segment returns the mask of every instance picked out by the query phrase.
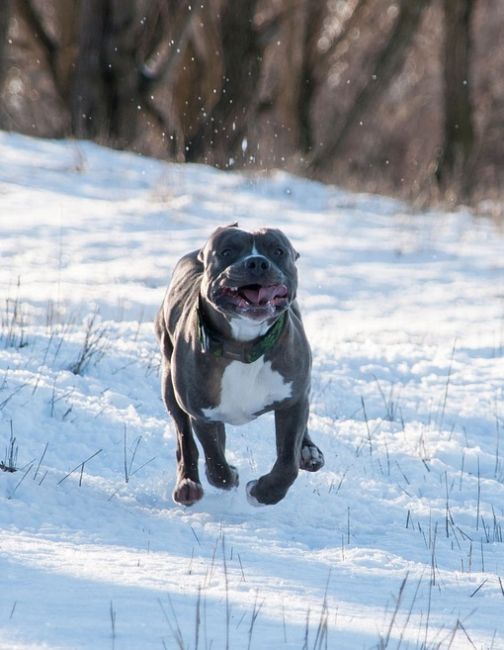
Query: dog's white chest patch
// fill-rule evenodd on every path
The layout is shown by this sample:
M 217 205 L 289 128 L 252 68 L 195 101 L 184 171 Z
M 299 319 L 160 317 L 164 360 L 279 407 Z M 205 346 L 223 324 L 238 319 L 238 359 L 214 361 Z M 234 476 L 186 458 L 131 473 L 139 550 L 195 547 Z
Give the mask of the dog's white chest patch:
M 289 398 L 292 393 L 292 382 L 285 382 L 281 374 L 273 370 L 270 361 L 265 361 L 262 357 L 249 365 L 236 361 L 231 362 L 226 368 L 222 377 L 220 403 L 215 408 L 203 409 L 204 416 L 211 420 L 224 422 L 236 425 L 244 424 L 254 419 L 257 413 L 274 403 Z

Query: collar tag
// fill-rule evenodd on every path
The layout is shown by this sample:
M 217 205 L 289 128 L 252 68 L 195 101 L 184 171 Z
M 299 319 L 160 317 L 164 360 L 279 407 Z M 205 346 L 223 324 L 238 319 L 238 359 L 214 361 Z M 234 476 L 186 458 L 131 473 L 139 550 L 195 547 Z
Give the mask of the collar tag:
M 224 356 L 229 359 L 239 361 L 243 363 L 250 363 L 245 359 L 246 355 L 244 355 L 243 351 L 236 350 L 226 349 L 223 355 Z

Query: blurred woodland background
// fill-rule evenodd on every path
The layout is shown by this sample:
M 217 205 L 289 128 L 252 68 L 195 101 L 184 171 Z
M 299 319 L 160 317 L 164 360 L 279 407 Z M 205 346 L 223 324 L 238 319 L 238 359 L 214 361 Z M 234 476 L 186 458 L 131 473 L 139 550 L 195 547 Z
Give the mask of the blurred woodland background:
M 394 194 L 427 205 L 439 200 L 477 204 L 488 199 L 498 205 L 504 194 L 504 0 L 0 0 L 0 128 L 41 136 L 88 138 L 106 145 L 179 161 L 205 162 L 223 168 L 282 169 L 352 188 Z

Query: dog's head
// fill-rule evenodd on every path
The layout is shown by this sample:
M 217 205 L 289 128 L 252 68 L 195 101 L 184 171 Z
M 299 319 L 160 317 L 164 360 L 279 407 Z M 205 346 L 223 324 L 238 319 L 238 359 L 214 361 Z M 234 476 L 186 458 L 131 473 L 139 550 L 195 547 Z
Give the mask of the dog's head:
M 204 269 L 202 291 L 204 297 L 229 319 L 237 316 L 260 322 L 272 319 L 287 309 L 296 296 L 297 284 L 297 273 L 295 262 L 299 256 L 287 238 L 280 230 L 267 228 L 252 232 L 248 232 L 239 228 L 237 224 L 216 229 L 199 254 L 199 260 L 203 263 Z

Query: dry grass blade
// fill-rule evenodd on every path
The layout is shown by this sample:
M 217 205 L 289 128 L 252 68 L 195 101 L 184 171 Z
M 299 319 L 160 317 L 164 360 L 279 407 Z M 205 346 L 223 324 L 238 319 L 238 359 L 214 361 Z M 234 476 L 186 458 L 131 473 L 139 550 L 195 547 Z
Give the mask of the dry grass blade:
M 59 481 L 58 481 L 57 485 L 59 485 L 65 481 L 71 474 L 82 467 L 83 468 L 86 463 L 103 451 L 103 449 L 99 449 L 93 454 L 81 462 L 68 473 Z
M 396 605 L 391 619 L 389 625 L 385 639 L 380 639 L 379 649 L 383 650 L 388 647 L 392 630 L 394 626 L 397 615 L 401 602 L 404 590 L 408 579 L 409 573 L 407 572 L 401 584 L 396 602 Z
M 97 363 L 104 356 L 106 345 L 106 337 L 107 329 L 103 326 L 99 326 L 96 322 L 99 313 L 96 310 L 88 320 L 85 328 L 84 339 L 76 359 L 68 368 L 74 375 L 81 375 L 91 362 Z
M 13 433 L 13 424 L 11 419 L 10 424 L 10 436 L 9 443 L 5 451 L 5 456 L 3 461 L 0 461 L 0 470 L 6 472 L 12 473 L 17 471 L 17 467 L 18 447 L 16 443 L 16 439 Z
M 161 600 L 159 598 L 158 601 L 159 605 L 162 611 L 164 617 L 170 629 L 170 631 L 176 643 L 179 650 L 186 650 L 181 630 L 169 593 L 167 596 L 171 611 L 175 622 L 175 626 L 173 626 L 168 616 Z

